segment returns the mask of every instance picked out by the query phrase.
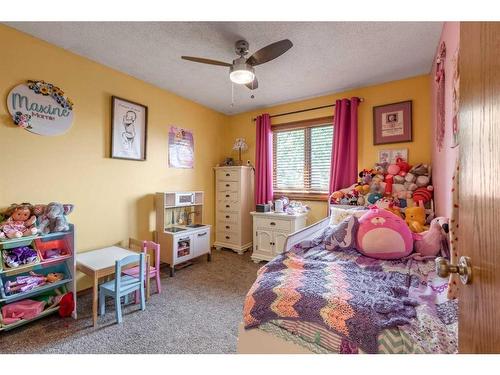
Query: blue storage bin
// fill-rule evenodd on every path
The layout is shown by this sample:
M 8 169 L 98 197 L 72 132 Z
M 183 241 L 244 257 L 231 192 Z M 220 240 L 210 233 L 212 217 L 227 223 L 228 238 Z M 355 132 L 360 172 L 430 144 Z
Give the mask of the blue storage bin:
M 67 266 L 66 262 L 54 265 L 45 265 L 41 264 L 34 266 L 31 270 L 36 273 L 46 275 L 50 273 L 63 273 L 64 277 L 63 280 L 51 283 L 48 283 L 42 286 L 36 287 L 28 291 L 9 295 L 6 294 L 4 286 L 9 281 L 15 281 L 18 276 L 28 276 L 30 272 L 23 272 L 10 276 L 2 276 L 0 279 L 0 293 L 1 297 L 0 302 L 10 303 L 11 302 L 24 299 L 33 296 L 38 295 L 44 291 L 54 289 L 71 281 L 72 281 L 73 277 Z

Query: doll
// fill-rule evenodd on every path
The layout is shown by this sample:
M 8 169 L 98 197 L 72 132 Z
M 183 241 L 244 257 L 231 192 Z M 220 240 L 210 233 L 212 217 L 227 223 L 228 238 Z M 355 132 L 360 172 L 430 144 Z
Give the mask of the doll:
M 37 233 L 37 229 L 35 225 L 36 219 L 35 215 L 33 213 L 33 206 L 28 203 L 23 203 L 21 204 L 13 204 L 6 212 L 9 217 L 6 221 L 0 224 L 0 239 L 10 238 L 19 238 L 19 237 L 35 235 Z
M 60 273 L 50 273 L 45 276 L 31 271 L 29 275 L 16 277 L 16 281 L 7 281 L 5 286 L 5 290 L 6 294 L 13 294 L 18 293 L 25 292 L 44 285 L 48 283 L 53 283 L 61 280 L 64 278 L 64 274 Z

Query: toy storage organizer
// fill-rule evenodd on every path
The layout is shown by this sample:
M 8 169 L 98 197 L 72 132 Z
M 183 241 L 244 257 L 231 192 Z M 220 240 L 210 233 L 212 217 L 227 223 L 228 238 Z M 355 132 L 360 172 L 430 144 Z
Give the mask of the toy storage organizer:
M 71 316 L 76 320 L 76 292 L 75 271 L 76 265 L 74 239 L 74 225 L 70 224 L 70 229 L 66 232 L 60 232 L 44 235 L 25 237 L 0 241 L 0 331 L 7 331 L 41 318 L 58 311 L 59 306 L 47 308 L 35 317 L 31 319 L 22 319 L 16 322 L 9 324 L 5 324 L 1 312 L 2 307 L 8 304 L 20 301 L 27 299 L 31 299 L 53 290 L 58 289 L 64 294 L 69 292 L 73 293 L 73 298 L 75 302 L 75 306 Z M 19 276 L 25 276 L 29 275 L 30 271 L 40 274 L 46 275 L 49 273 L 63 273 L 64 277 L 60 280 L 42 285 L 27 291 L 10 294 L 6 292 L 5 286 L 8 281 L 14 281 Z M 21 246 L 28 246 L 32 248 L 36 251 L 38 256 L 35 262 L 13 268 L 9 268 L 4 262 L 3 251 Z M 61 250 L 60 255 L 56 256 L 50 252 L 54 249 Z

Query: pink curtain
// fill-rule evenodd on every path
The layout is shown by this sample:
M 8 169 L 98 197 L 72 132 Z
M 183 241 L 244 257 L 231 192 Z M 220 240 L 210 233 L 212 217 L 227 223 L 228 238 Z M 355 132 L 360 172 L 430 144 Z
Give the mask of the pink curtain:
M 357 177 L 358 161 L 357 157 L 358 153 L 358 118 L 357 111 L 360 99 L 354 96 L 351 100 L 347 99 L 337 100 L 335 108 L 334 129 L 334 138 L 331 161 L 330 178 L 330 184 L 329 189 L 330 193 L 349 186 L 357 181 Z
M 272 161 L 273 157 L 272 144 L 272 137 L 271 122 L 269 114 L 263 114 L 256 117 L 256 144 L 255 167 L 255 204 L 263 204 L 273 199 L 273 182 Z

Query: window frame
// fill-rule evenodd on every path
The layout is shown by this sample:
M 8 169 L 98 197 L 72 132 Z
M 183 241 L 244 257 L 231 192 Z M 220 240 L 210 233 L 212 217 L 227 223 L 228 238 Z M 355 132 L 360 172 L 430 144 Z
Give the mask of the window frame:
M 273 125 L 272 124 L 273 140 L 273 198 L 278 200 L 281 196 L 285 195 L 291 199 L 314 201 L 325 201 L 328 197 L 328 192 L 324 193 L 315 191 L 304 191 L 282 190 L 276 189 L 276 157 L 277 143 L 275 134 L 286 131 L 304 129 L 305 145 L 304 149 L 305 153 L 304 158 L 305 165 L 304 172 L 304 179 L 311 183 L 310 177 L 311 169 L 311 162 L 310 158 L 311 152 L 311 129 L 313 128 L 325 126 L 334 126 L 334 116 L 327 116 L 329 117 L 324 117 Z

